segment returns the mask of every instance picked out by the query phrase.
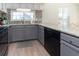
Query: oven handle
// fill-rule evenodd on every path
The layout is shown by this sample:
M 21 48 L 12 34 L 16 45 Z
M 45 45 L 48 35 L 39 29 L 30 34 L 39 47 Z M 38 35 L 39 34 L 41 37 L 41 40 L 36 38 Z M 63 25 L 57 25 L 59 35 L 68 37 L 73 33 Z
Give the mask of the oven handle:
M 61 40 L 61 44 L 63 44 L 72 49 L 78 53 L 79 53 L 79 48 L 73 45 L 68 43 L 68 42 L 63 41 L 65 40 Z

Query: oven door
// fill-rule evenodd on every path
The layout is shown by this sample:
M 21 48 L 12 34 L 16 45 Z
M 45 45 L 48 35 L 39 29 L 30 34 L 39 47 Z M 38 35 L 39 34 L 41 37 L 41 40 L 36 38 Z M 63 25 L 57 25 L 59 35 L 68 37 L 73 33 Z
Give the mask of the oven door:
M 61 40 L 61 49 L 60 51 L 61 53 L 60 52 L 61 56 L 79 56 L 79 48 L 63 40 Z

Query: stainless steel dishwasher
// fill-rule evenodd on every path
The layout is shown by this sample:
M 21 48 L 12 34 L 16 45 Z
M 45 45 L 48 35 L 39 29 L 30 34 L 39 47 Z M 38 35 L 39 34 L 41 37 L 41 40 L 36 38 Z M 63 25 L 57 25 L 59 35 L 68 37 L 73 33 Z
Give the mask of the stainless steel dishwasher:
M 60 52 L 61 56 L 79 56 L 79 38 L 73 37 L 65 34 L 61 34 L 61 49 L 60 50 L 61 54 Z

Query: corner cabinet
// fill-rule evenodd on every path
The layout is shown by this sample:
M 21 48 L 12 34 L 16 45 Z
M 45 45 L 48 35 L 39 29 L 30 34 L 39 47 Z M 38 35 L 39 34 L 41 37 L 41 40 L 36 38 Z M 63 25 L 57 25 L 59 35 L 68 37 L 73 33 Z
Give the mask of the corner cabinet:
M 51 56 L 60 56 L 60 32 L 46 27 L 44 27 L 44 46 L 45 48 Z

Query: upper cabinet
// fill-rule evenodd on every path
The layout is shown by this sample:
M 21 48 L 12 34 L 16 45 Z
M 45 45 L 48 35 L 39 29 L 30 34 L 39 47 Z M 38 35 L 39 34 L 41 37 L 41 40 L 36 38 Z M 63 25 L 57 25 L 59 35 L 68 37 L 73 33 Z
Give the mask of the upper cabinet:
M 0 11 L 2 8 L 2 4 L 0 2 Z
M 0 3 L 0 12 L 5 13 L 7 13 L 6 3 Z
M 34 10 L 38 10 L 42 9 L 43 4 L 41 3 L 6 3 L 6 7 L 9 9 L 13 9 L 20 8 L 28 8 Z
M 19 6 L 19 3 L 6 3 L 7 10 L 8 9 L 14 9 L 19 8 L 20 4 Z
M 2 11 L 6 13 L 7 11 L 7 9 L 11 9 L 24 8 L 28 8 L 34 10 L 41 10 L 43 5 L 43 4 L 38 3 L 40 4 L 34 3 L 0 3 L 0 11 Z
M 0 10 L 6 12 L 7 12 L 7 9 L 11 9 L 24 8 L 28 8 L 34 10 L 42 10 L 43 6 L 43 4 L 41 3 L 0 3 Z
M 2 8 L 3 12 L 7 13 L 7 10 L 6 3 L 3 3 L 2 7 L 3 9 Z

